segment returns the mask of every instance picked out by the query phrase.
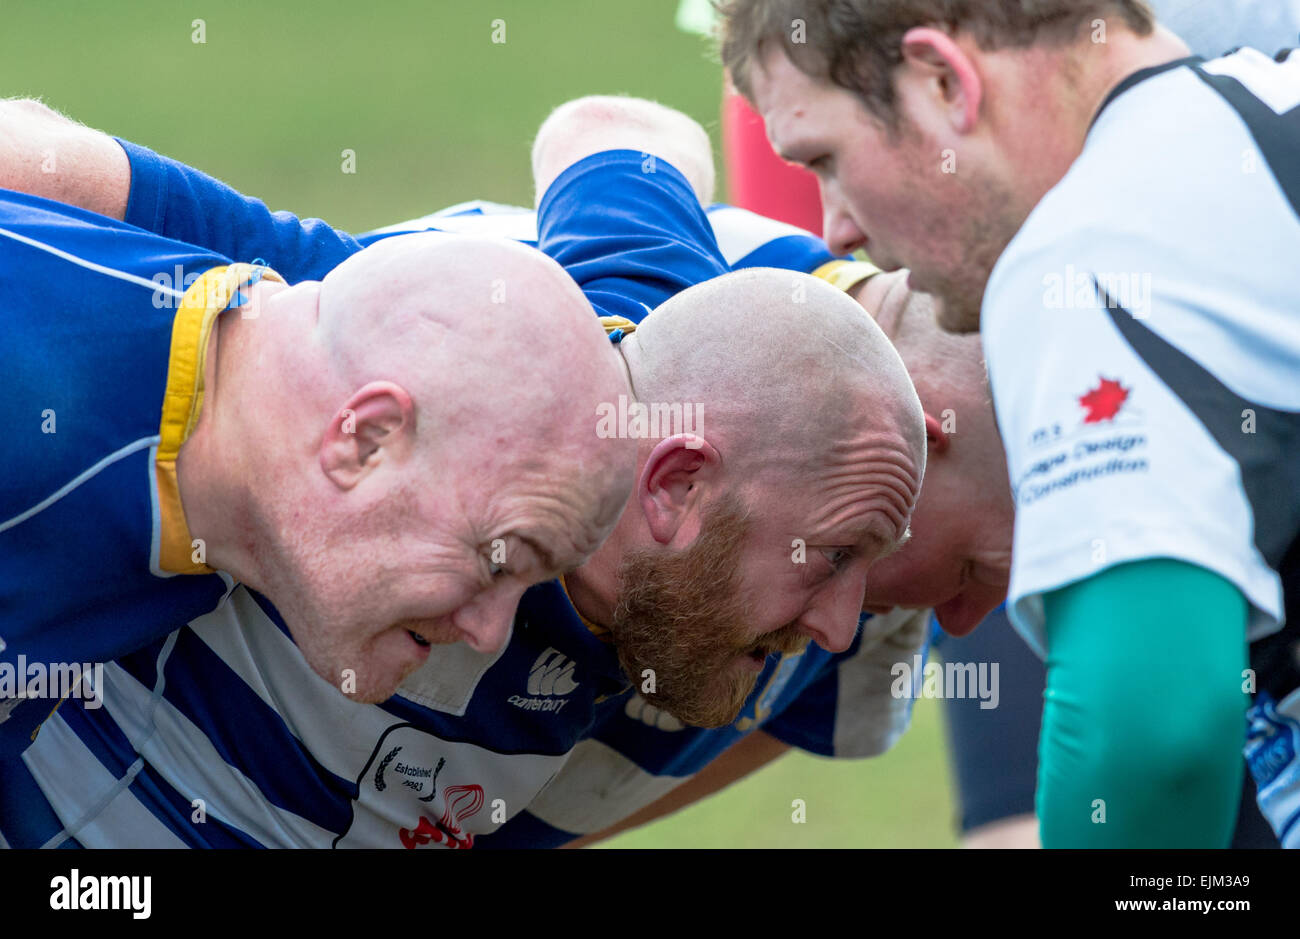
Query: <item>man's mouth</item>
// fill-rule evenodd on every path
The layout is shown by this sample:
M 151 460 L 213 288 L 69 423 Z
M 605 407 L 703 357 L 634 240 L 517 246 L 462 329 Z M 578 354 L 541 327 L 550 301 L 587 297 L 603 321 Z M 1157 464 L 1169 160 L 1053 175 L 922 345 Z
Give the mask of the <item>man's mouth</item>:
M 808 641 L 806 637 L 788 637 L 783 634 L 777 637 L 777 641 L 766 643 L 759 642 L 743 652 L 743 656 L 748 658 L 761 667 L 770 656 L 776 655 L 795 654 L 806 648 Z

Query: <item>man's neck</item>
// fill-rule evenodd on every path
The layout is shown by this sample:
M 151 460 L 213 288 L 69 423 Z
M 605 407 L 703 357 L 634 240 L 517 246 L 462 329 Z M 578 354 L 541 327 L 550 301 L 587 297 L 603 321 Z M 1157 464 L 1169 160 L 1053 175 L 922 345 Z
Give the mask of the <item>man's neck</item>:
M 187 523 L 192 538 L 202 541 L 208 567 L 229 572 L 240 581 L 256 581 L 250 542 L 249 488 L 245 481 L 254 478 L 255 469 L 247 465 L 248 455 L 258 449 L 248 439 L 253 430 L 247 423 L 243 401 L 258 399 L 258 389 L 250 385 L 258 377 L 242 367 L 248 360 L 256 360 L 257 350 L 253 347 L 260 337 L 254 319 L 245 319 L 237 309 L 220 314 L 211 332 L 204 364 L 204 401 L 199 420 L 180 452 L 177 463 L 178 480 Z M 270 284 L 264 281 L 250 288 L 251 306 L 244 308 L 264 311 Z
M 1124 32 L 1117 43 L 1117 47 L 1107 61 L 1108 67 L 1099 71 L 1097 80 L 1085 102 L 1087 104 L 1085 129 L 1090 127 L 1110 94 L 1125 80 L 1137 72 L 1169 63 L 1192 55 L 1189 47 L 1175 34 L 1163 27 L 1158 27 L 1154 33 L 1145 37 L 1140 37 Z
M 635 491 L 622 510 L 619 524 L 596 552 L 580 567 L 564 576 L 565 589 L 575 609 L 584 620 L 606 628 L 612 620 L 619 589 L 618 576 L 625 538 L 624 523 L 632 517 L 630 513 L 640 511 L 635 502 Z M 633 378 L 639 356 L 639 337 L 633 331 L 614 347 L 618 361 L 626 376 L 635 400 L 636 390 Z
M 603 545 L 579 568 L 564 576 L 565 589 L 575 609 L 583 619 L 602 627 L 608 627 L 612 620 L 618 594 L 618 571 L 622 554 L 620 533 L 617 528 Z
M 1025 69 L 1012 79 L 1017 89 L 1008 115 L 1015 125 L 1007 139 L 1033 141 L 1033 146 L 1016 145 L 1004 151 L 1012 158 L 1011 178 L 1020 180 L 1016 190 L 1026 198 L 1025 211 L 1031 210 L 1061 179 L 1080 154 L 1094 120 L 1109 95 L 1123 81 L 1136 72 L 1188 56 L 1190 52 L 1185 43 L 1162 26 L 1145 38 L 1124 30 L 1113 33 L 1105 44 L 1086 41 L 1046 61 L 1024 57 Z M 1044 70 L 1052 76 L 1045 87 L 1040 80 Z M 1044 108 L 1043 101 L 1052 101 L 1050 108 Z

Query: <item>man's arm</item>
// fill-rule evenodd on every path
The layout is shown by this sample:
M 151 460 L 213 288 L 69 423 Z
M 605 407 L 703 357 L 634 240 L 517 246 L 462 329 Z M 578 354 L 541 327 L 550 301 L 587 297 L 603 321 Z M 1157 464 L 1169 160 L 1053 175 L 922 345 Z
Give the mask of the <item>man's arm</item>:
M 0 100 L 0 187 L 69 204 L 119 220 L 125 219 L 130 189 L 130 166 L 125 153 L 112 137 L 71 120 L 34 99 Z
M 1045 596 L 1048 677 L 1041 739 L 1037 808 L 1044 847 L 1227 847 L 1235 824 L 1243 770 L 1246 601 L 1237 588 L 1216 574 L 1182 561 L 1152 560 L 1118 566 Z
M 0 186 L 63 202 L 103 214 L 165 237 L 201 247 L 240 261 L 263 260 L 291 282 L 319 279 L 362 247 L 354 238 L 318 219 L 301 219 L 287 212 L 271 212 L 263 201 L 245 195 L 198 170 L 144 148 L 77 124 L 33 100 L 0 101 Z
M 568 848 L 586 847 L 678 811 L 727 787 L 784 754 L 790 749 L 789 745 L 758 729 L 740 739 L 704 768 L 671 791 L 620 822 L 601 831 L 581 837 L 564 846 Z

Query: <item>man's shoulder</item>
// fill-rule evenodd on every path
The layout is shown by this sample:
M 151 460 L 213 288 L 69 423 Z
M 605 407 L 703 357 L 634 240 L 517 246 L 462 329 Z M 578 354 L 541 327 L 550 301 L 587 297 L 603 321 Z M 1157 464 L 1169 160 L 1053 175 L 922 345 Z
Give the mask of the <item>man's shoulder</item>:
M 1300 142 L 1300 125 L 1291 120 L 1289 128 L 1263 126 L 1271 116 L 1281 118 L 1300 107 L 1300 54 L 1279 63 L 1248 47 L 1208 62 L 1195 57 L 1132 76 L 1114 89 L 1088 133 L 1083 149 L 1065 174 L 1032 211 L 1012 245 L 1031 248 L 1040 241 L 1092 236 L 1108 232 L 1132 232 L 1170 242 L 1188 241 L 1215 223 L 1218 235 L 1256 228 L 1266 210 L 1277 209 L 1265 220 L 1271 225 L 1282 219 L 1294 224 L 1299 207 L 1289 204 L 1281 167 L 1274 165 L 1266 143 L 1276 130 L 1293 142 Z
M 1300 354 L 1284 337 L 1292 334 L 1288 278 L 1300 245 L 1300 221 L 1275 167 L 1238 110 L 1208 82 L 1216 74 L 1260 67 L 1259 54 L 1248 50 L 1213 62 L 1175 67 L 1126 89 L 1104 108 L 1075 163 L 1033 210 L 995 265 L 985 294 L 982 320 L 987 346 L 1020 345 L 1045 332 L 1031 328 L 1044 313 L 1105 314 L 1108 297 L 1201 360 L 1222 363 L 1225 380 L 1249 394 L 1258 385 L 1240 364 L 1253 357 L 1289 359 Z M 1300 71 L 1295 94 L 1300 105 Z

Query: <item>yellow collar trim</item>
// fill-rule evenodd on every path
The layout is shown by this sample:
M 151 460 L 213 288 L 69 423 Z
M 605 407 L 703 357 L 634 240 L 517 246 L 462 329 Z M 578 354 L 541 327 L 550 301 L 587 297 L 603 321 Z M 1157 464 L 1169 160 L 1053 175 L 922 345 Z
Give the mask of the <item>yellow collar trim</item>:
M 173 322 L 167 379 L 162 408 L 158 444 L 155 461 L 159 514 L 158 566 L 163 572 L 186 574 L 213 574 L 213 569 L 193 560 L 194 548 L 181 501 L 176 471 L 177 456 L 199 420 L 203 405 L 206 356 L 212 329 L 218 316 L 228 308 L 240 289 L 263 278 L 283 282 L 283 278 L 269 269 L 248 264 L 213 267 L 195 281 L 184 294 Z
M 601 316 L 598 319 L 608 335 L 618 330 L 622 330 L 626 334 L 630 334 L 636 331 L 637 327 L 636 323 L 624 317 L 615 315 Z
M 881 273 L 881 269 L 870 262 L 838 259 L 826 263 L 813 271 L 811 275 L 826 281 L 838 289 L 846 293 L 865 281 Z

